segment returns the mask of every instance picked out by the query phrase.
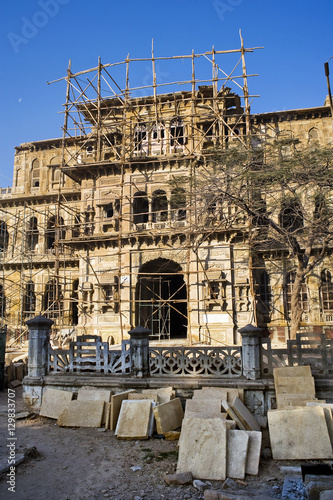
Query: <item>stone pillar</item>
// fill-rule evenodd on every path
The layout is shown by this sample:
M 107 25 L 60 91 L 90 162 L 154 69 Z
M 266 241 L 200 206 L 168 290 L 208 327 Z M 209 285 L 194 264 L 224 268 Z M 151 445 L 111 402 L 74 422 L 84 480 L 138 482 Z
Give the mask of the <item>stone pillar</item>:
M 262 329 L 254 326 L 251 324 L 249 324 L 244 327 L 238 330 L 242 337 L 242 356 L 243 374 L 247 379 L 254 380 L 261 378 L 261 339 Z
M 39 315 L 34 318 L 27 321 L 26 323 L 29 330 L 29 339 L 28 362 L 28 377 L 41 378 L 47 374 L 48 363 L 49 335 L 53 321 L 43 316 Z
M 131 369 L 131 374 L 137 377 L 141 378 L 149 375 L 150 372 L 149 367 L 149 335 L 151 332 L 151 330 L 138 325 L 137 327 L 129 331 L 130 339 Z

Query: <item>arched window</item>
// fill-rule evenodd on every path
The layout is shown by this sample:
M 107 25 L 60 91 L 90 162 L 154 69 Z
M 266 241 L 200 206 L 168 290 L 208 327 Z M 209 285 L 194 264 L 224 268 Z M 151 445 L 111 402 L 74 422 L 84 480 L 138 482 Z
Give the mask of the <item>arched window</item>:
M 57 234 L 56 233 L 56 223 L 57 217 L 53 216 L 49 218 L 47 226 L 46 235 L 46 248 L 49 250 L 54 248 L 54 245 Z M 59 238 L 60 240 L 65 238 L 65 234 L 64 223 L 63 219 L 60 216 L 59 223 Z
M 46 283 L 45 288 L 43 299 L 43 307 L 45 316 L 51 319 L 55 319 L 59 317 L 61 313 L 63 308 L 61 286 L 57 282 L 56 278 L 52 278 L 51 280 Z
M 286 231 L 291 232 L 295 232 L 303 227 L 303 216 L 301 206 L 299 201 L 296 197 L 292 199 L 284 200 L 282 204 L 280 215 L 280 224 Z
M 153 126 L 151 131 L 150 144 L 150 148 L 151 154 L 159 154 L 164 152 L 164 144 L 165 130 L 165 126 L 163 122 L 156 122 Z
M 111 203 L 104 207 L 104 216 L 107 218 L 112 218 L 114 214 L 113 204 Z
M 176 118 L 170 122 L 170 144 L 172 147 L 183 146 L 185 143 L 185 134 L 183 120 L 179 118 Z
M 34 285 L 33 281 L 29 281 L 26 285 L 23 303 L 23 315 L 24 317 L 31 316 L 35 313 L 36 305 L 35 285 Z
M 284 289 L 285 295 L 285 313 L 288 318 L 290 316 L 291 308 L 291 300 L 293 285 L 295 280 L 296 272 L 291 272 L 287 274 L 285 281 L 285 285 Z M 302 311 L 308 311 L 308 300 L 307 287 L 305 282 L 302 282 L 301 290 L 300 295 L 300 303 Z
M 135 151 L 138 152 L 143 152 L 148 153 L 148 140 L 147 129 L 147 125 L 143 123 L 140 123 L 136 125 L 134 133 L 134 137 Z
M 309 145 L 315 145 L 319 140 L 319 133 L 317 128 L 314 127 L 310 129 L 308 135 L 308 139 Z
M 32 189 L 40 186 L 40 163 L 38 159 L 34 159 L 32 163 L 31 182 Z
M 1 220 L 0 221 L 0 252 L 4 252 L 7 250 L 8 246 L 8 242 L 9 234 L 7 229 L 7 225 L 5 221 Z
M 26 239 L 27 250 L 34 252 L 38 243 L 39 234 L 38 229 L 38 225 L 37 218 L 33 217 L 29 220 L 28 225 Z
M 176 188 L 172 190 L 171 195 L 171 200 L 172 220 L 178 221 L 187 219 L 186 218 L 186 199 L 185 190 L 182 188 Z
M 139 224 L 148 222 L 148 218 L 149 206 L 148 200 L 146 192 L 139 191 L 141 192 L 137 192 L 134 194 L 133 205 L 133 223 L 135 224 Z
M 57 187 L 59 185 L 60 175 L 60 168 L 61 160 L 59 156 L 55 156 L 57 157 L 53 157 L 50 162 L 51 174 L 51 179 L 52 185 L 53 187 Z
M 333 310 L 333 290 L 332 275 L 330 271 L 328 269 L 324 269 L 321 273 L 321 280 L 320 289 L 321 303 L 323 311 Z
M 168 209 L 167 199 L 165 191 L 161 190 L 157 190 L 153 193 L 152 208 L 152 222 L 156 222 L 167 221 Z

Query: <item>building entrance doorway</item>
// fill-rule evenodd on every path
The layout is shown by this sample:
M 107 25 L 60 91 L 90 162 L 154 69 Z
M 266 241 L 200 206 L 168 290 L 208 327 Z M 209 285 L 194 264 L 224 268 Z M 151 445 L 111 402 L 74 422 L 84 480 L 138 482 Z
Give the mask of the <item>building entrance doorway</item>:
M 144 264 L 140 269 L 136 289 L 136 324 L 151 329 L 151 339 L 160 340 L 178 338 L 186 338 L 187 334 L 187 297 L 186 286 L 181 268 L 176 262 L 160 258 Z

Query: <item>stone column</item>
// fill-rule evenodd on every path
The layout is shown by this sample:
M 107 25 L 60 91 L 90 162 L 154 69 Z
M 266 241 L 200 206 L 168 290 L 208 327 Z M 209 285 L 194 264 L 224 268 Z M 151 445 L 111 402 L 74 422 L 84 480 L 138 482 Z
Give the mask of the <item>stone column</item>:
M 243 374 L 247 379 L 254 380 L 261 378 L 261 341 L 262 329 L 254 326 L 251 324 L 249 324 L 244 327 L 238 330 L 242 337 L 242 356 Z
M 26 323 L 29 330 L 29 339 L 28 362 L 28 377 L 41 378 L 47 374 L 48 363 L 49 335 L 53 321 L 43 316 L 39 315 L 34 318 L 27 321 Z
M 149 335 L 151 332 L 151 330 L 138 325 L 137 327 L 129 331 L 130 339 L 131 369 L 131 374 L 137 377 L 141 378 L 149 375 Z

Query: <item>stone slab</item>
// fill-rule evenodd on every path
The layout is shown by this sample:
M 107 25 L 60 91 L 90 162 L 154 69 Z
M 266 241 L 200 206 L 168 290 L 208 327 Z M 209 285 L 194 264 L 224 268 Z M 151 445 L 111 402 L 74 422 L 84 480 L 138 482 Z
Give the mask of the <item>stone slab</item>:
M 225 399 L 229 402 L 233 401 L 234 397 L 238 396 L 243 402 L 244 398 L 244 389 L 238 388 L 229 388 L 217 387 L 205 386 L 203 387 L 202 387 L 201 391 L 208 395 L 208 394 L 214 396 L 215 396 L 221 399 Z M 200 394 L 199 397 L 201 397 Z
M 198 398 L 194 399 L 190 399 L 186 400 L 185 413 L 186 416 L 198 416 L 202 418 L 209 418 L 220 417 L 224 414 L 221 413 L 222 405 L 222 400 L 213 398 L 214 399 L 205 399 Z
M 203 387 L 202 389 L 198 389 L 193 391 L 193 399 L 216 399 L 223 400 L 223 399 L 227 400 L 228 393 L 227 390 L 228 389 L 216 387 Z
M 111 399 L 112 391 L 105 389 L 97 389 L 89 387 L 81 387 L 83 388 L 79 388 L 77 400 L 86 401 L 103 401 L 107 403 L 109 403 Z
M 236 423 L 240 430 L 247 430 L 238 416 L 231 407 L 229 403 L 225 400 L 222 401 L 222 406 L 227 413 L 230 418 Z
M 135 393 L 137 392 L 129 393 L 128 396 L 128 400 L 145 400 L 145 399 L 149 400 L 153 400 L 156 404 L 160 404 L 160 400 L 157 392 L 153 391 L 148 391 L 145 393 Z
M 249 437 L 246 431 L 240 430 L 228 430 L 227 433 L 227 472 L 226 470 L 227 477 L 235 479 L 244 479 L 246 466 L 248 445 L 249 441 Z
M 74 400 L 73 402 L 72 400 L 59 417 L 57 422 L 59 426 L 68 427 L 101 427 L 102 421 L 102 417 L 104 409 L 105 402 L 101 400 L 93 401 L 84 401 Z
M 276 394 L 310 394 L 315 396 L 315 386 L 313 377 L 278 377 L 275 381 L 275 388 Z
M 333 447 L 333 421 L 332 414 L 330 409 L 323 407 L 326 422 L 328 431 L 329 434 L 332 447 Z
M 254 475 L 258 475 L 259 471 L 259 466 L 261 450 L 262 438 L 262 433 L 258 431 L 245 431 L 249 437 L 249 441 L 246 464 L 245 470 L 246 474 Z
M 111 407 L 111 403 L 106 403 L 104 408 L 105 422 L 103 422 L 105 426 L 105 429 L 109 429 L 110 427 L 110 421 Z
M 231 405 L 231 409 L 235 412 L 243 424 L 245 428 L 245 430 L 253 430 L 258 431 L 262 430 L 260 425 L 252 414 L 242 402 L 239 398 L 239 396 L 235 397 Z
M 333 452 L 324 412 L 324 409 L 320 407 L 305 407 L 307 406 L 290 409 L 274 410 L 268 410 L 268 420 L 270 439 L 273 458 L 277 460 L 286 460 L 329 459 L 333 458 Z
M 117 423 L 122 403 L 122 401 L 127 400 L 129 394 L 135 392 L 133 388 L 129 390 L 125 391 L 111 396 L 111 403 L 110 422 L 109 427 L 111 430 L 115 430 L 116 428 Z
M 290 407 L 305 406 L 307 405 L 307 402 L 314 402 L 317 400 L 316 399 L 313 395 L 309 394 L 281 394 L 276 396 L 277 408 L 278 409 L 282 409 Z
M 175 398 L 176 397 L 176 393 L 173 387 L 167 387 L 163 388 L 159 388 L 153 391 L 156 392 L 158 392 L 157 393 L 159 400 L 159 404 L 162 404 L 167 402 Z M 144 389 L 143 391 L 142 389 L 142 394 L 146 394 L 152 391 L 149 389 Z
M 273 369 L 273 373 L 274 379 L 281 377 L 311 377 L 312 375 L 311 371 L 311 367 L 307 365 L 307 366 L 285 367 L 275 368 Z
M 218 480 L 224 480 L 226 475 L 227 428 L 221 418 L 205 419 L 194 417 L 192 418 L 184 419 L 179 442 L 179 453 L 177 467 L 177 473 L 192 472 L 193 477 L 197 479 Z
M 48 387 L 43 390 L 42 403 L 40 412 L 40 416 L 48 417 L 49 418 L 58 419 L 62 413 L 69 404 L 73 397 L 73 392 Z
M 316 400 L 318 401 L 308 402 L 307 401 L 306 406 L 318 406 L 329 409 L 333 412 L 333 404 L 329 403 L 324 402 L 326 401 L 320 400 Z
M 175 399 L 159 405 L 153 408 L 153 411 L 156 422 L 156 428 L 158 434 L 163 434 L 177 429 L 181 427 L 184 416 L 184 414 L 180 398 L 175 398 Z
M 102 425 L 105 425 L 106 419 L 106 413 L 108 408 L 108 404 L 111 399 L 112 391 L 105 389 L 99 389 L 93 388 L 89 386 L 84 386 L 80 388 L 79 387 L 77 400 L 84 401 L 103 401 L 106 403 L 102 418 Z
M 118 439 L 148 439 L 151 430 L 152 400 L 123 400 L 121 407 L 115 433 Z

